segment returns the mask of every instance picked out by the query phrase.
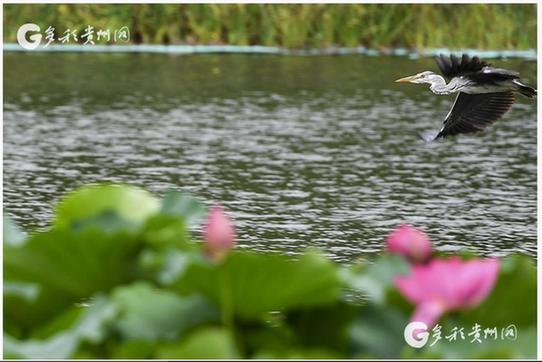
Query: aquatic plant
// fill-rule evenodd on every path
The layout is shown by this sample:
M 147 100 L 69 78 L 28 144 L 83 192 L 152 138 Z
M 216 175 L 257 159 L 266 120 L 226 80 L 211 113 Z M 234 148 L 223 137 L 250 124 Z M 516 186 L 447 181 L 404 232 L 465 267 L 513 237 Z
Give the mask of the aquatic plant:
M 529 256 L 513 255 L 494 261 L 483 261 L 471 255 L 461 255 L 461 260 L 436 253 L 428 264 L 412 264 L 401 255 L 385 252 L 341 266 L 323 256 L 317 249 L 294 256 L 256 252 L 246 248 L 233 248 L 235 230 L 224 211 L 215 207 L 209 212 L 202 202 L 187 194 L 171 190 L 161 200 L 141 189 L 124 185 L 90 185 L 69 193 L 55 208 L 54 222 L 48 230 L 24 232 L 8 216 L 4 218 L 4 358 L 152 358 L 175 359 L 216 358 L 425 358 L 534 358 L 536 350 L 536 268 Z M 436 298 L 445 304 L 438 311 L 438 324 L 444 335 L 458 327 L 465 328 L 465 337 L 474 326 L 498 332 L 473 344 L 468 339 L 442 340 L 419 349 L 407 346 L 403 333 L 413 314 L 434 305 Z M 421 232 L 402 226 L 396 233 L 418 238 Z M 195 231 L 204 223 L 201 241 Z M 219 258 L 207 258 L 208 252 L 221 254 Z
M 126 25 L 130 29 L 132 42 L 159 44 L 214 44 L 283 46 L 292 48 L 340 46 L 349 47 L 364 46 L 374 48 L 405 47 L 410 48 L 444 47 L 451 48 L 502 49 L 536 49 L 536 4 L 113 4 L 6 4 L 4 8 L 4 41 L 15 42 L 18 27 L 27 22 L 37 23 L 43 30 L 52 25 L 58 34 L 68 28 L 81 30 L 89 24 L 97 28 L 119 28 Z
M 498 275 L 499 263 L 497 259 L 493 258 L 481 260 L 473 259 L 464 262 L 457 257 L 453 257 L 446 259 L 436 259 L 425 265 L 414 265 L 409 276 L 399 276 L 394 281 L 397 287 L 406 298 L 417 306 L 411 320 L 424 322 L 428 327 L 433 327 L 441 316 L 446 312 L 466 308 L 471 308 L 481 303 L 491 291 Z
M 409 225 L 401 225 L 390 233 L 387 238 L 386 241 L 387 250 L 392 253 L 396 253 L 405 257 L 413 263 L 423 263 L 431 257 L 431 244 L 428 236 L 423 232 Z
M 234 227 L 228 216 L 224 212 L 221 206 L 216 205 L 211 208 L 203 233 L 203 239 L 205 243 L 205 248 L 208 255 L 215 259 L 220 259 L 224 256 L 226 252 L 233 248 L 235 241 L 235 232 Z

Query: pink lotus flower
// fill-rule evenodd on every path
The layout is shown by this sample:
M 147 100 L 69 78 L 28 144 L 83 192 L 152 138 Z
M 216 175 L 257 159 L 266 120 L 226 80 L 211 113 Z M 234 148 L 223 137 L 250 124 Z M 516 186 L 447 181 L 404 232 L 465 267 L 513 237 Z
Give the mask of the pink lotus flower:
M 481 303 L 486 298 L 493 288 L 498 274 L 499 262 L 496 258 L 463 260 L 458 257 L 434 260 L 425 265 L 413 265 L 410 276 L 400 276 L 395 278 L 395 284 L 404 297 L 412 303 L 417 305 L 415 312 L 410 320 L 423 322 L 430 328 L 435 325 L 441 315 L 449 311 L 474 307 Z
M 210 210 L 206 224 L 203 230 L 203 236 L 205 244 L 206 253 L 212 258 L 216 260 L 221 259 L 227 252 L 230 249 L 235 245 L 235 232 L 234 227 L 229 217 L 223 211 L 222 207 L 215 205 Z
M 429 238 L 425 233 L 409 225 L 401 225 L 390 233 L 387 238 L 387 250 L 392 253 L 396 253 L 405 257 L 413 263 L 422 263 L 427 261 L 431 255 L 431 246 Z

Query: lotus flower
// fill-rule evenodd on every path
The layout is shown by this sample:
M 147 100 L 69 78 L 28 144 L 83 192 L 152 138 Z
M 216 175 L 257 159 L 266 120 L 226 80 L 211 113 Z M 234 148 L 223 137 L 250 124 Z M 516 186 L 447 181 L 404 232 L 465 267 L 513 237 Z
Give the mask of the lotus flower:
M 498 274 L 499 262 L 496 258 L 482 259 L 473 259 L 464 261 L 457 257 L 452 257 L 448 259 L 435 259 L 424 265 L 413 265 L 410 276 L 399 276 L 394 279 L 395 284 L 404 297 L 412 303 L 417 305 L 415 312 L 410 320 L 423 322 L 430 328 L 436 324 L 442 314 L 450 311 L 470 308 L 478 305 L 486 298 L 493 288 Z
M 205 244 L 206 253 L 212 258 L 216 260 L 221 259 L 227 252 L 230 249 L 235 245 L 235 232 L 234 227 L 229 217 L 223 211 L 222 207 L 215 205 L 210 210 L 206 224 L 203 230 L 203 237 Z
M 401 225 L 390 233 L 387 238 L 387 250 L 392 253 L 396 253 L 405 257 L 413 263 L 424 263 L 431 257 L 431 246 L 429 238 L 425 233 L 409 225 Z

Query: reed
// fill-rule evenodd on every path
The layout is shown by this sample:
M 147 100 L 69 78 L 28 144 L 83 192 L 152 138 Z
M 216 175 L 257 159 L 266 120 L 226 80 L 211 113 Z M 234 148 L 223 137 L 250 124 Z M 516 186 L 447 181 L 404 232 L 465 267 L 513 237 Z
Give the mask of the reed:
M 99 28 L 116 28 L 127 25 L 132 33 L 132 42 L 155 44 L 215 44 L 280 46 L 292 48 L 342 46 L 350 47 L 363 46 L 374 48 L 400 47 L 415 48 L 435 47 L 493 49 L 527 49 L 536 47 L 536 5 L 532 4 L 315 4 L 126 4 L 119 5 L 105 4 L 92 5 L 55 4 L 4 4 L 4 41 L 15 42 L 17 27 L 26 22 L 35 22 L 44 29 L 49 26 L 56 28 L 59 33 L 68 28 L 82 30 L 87 24 Z

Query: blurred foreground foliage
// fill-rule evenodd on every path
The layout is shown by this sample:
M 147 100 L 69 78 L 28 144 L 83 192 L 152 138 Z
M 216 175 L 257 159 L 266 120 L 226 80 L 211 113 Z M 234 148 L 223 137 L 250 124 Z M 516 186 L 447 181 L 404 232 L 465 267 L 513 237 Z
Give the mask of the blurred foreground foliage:
M 88 25 L 98 28 L 113 29 L 128 26 L 132 34 L 131 40 L 136 43 L 163 44 L 215 44 L 280 46 L 293 48 L 339 46 L 351 47 L 362 46 L 374 48 L 396 47 L 419 48 L 434 47 L 492 49 L 527 49 L 536 48 L 536 4 L 26 4 L 18 5 L 4 5 L 4 41 L 15 42 L 17 28 L 27 22 L 37 23 L 44 30 L 49 26 L 54 27 L 60 36 L 67 28 L 82 30 Z
M 82 188 L 71 193 L 57 206 L 53 225 L 49 230 L 26 234 L 8 218 L 4 217 L 4 358 L 144 358 L 182 359 L 201 358 L 423 358 L 536 358 L 536 270 L 531 259 L 522 255 L 504 258 L 496 287 L 487 299 L 476 308 L 446 315 L 441 321 L 443 339 L 434 345 L 418 349 L 411 348 L 404 342 L 403 331 L 413 310 L 392 285 L 393 276 L 408 273 L 411 266 L 398 255 L 383 254 L 370 263 L 356 262 L 349 266 L 339 265 L 322 256 L 317 250 L 310 250 L 295 258 L 277 254 L 257 253 L 240 249 L 232 250 L 220 263 L 209 260 L 202 251 L 202 244 L 191 236 L 190 227 L 198 224 L 206 213 L 205 206 L 190 195 L 172 191 L 160 200 L 145 191 L 128 186 L 110 185 L 95 185 Z M 497 337 L 473 343 L 468 333 L 476 323 L 483 328 L 497 327 Z M 464 327 L 465 340 L 448 341 L 443 337 L 456 326 Z M 512 324 L 517 328 L 517 339 L 501 338 L 502 329 Z

